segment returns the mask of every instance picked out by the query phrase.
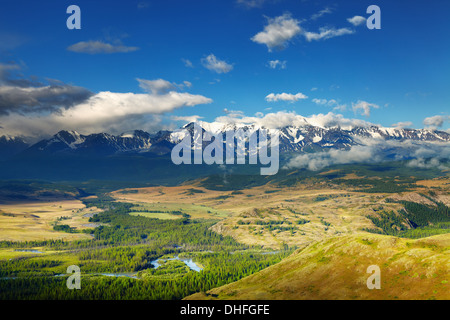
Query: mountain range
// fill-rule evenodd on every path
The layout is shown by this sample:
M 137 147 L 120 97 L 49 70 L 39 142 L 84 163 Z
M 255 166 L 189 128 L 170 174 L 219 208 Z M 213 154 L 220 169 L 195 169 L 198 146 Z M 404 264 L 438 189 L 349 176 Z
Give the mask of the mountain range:
M 80 134 L 75 131 L 69 131 L 63 130 L 48 139 L 42 140 L 32 145 L 28 145 L 22 137 L 0 137 L 0 158 L 7 159 L 15 156 L 26 157 L 35 156 L 70 155 L 80 155 L 103 156 L 118 154 L 135 153 L 139 154 L 148 153 L 159 155 L 169 154 L 173 146 L 181 140 L 184 136 L 180 130 L 170 131 L 160 131 L 153 134 L 140 130 L 136 130 L 117 135 L 105 133 L 97 133 L 86 135 Z M 377 126 L 359 127 L 344 129 L 337 127 L 323 127 L 307 124 L 302 126 L 287 126 L 280 129 L 280 153 L 293 152 L 311 152 L 326 149 L 340 149 L 348 150 L 353 146 L 365 144 L 372 139 L 381 140 L 437 142 L 450 142 L 450 134 L 446 132 L 427 129 L 408 129 L 386 128 Z M 198 122 L 203 130 L 213 134 L 224 134 L 228 131 L 241 129 L 252 132 L 262 128 L 254 124 L 249 125 L 237 124 Z M 193 137 L 194 123 L 190 123 L 180 128 L 188 130 Z
M 235 174 L 258 175 L 260 165 L 227 165 L 226 169 L 219 165 L 174 165 L 171 160 L 171 150 L 188 132 L 194 137 L 194 123 L 189 123 L 178 130 L 150 133 L 140 130 L 136 130 L 116 135 L 105 133 L 99 133 L 84 135 L 74 131 L 63 130 L 49 138 L 30 145 L 23 138 L 6 136 L 0 137 L 0 179 L 36 179 L 58 181 L 85 181 L 89 180 L 139 182 L 154 184 L 173 184 L 214 174 L 222 175 L 226 172 Z M 297 155 L 315 155 L 327 150 L 349 150 L 351 159 L 354 147 L 376 144 L 396 146 L 393 150 L 389 149 L 385 156 L 377 152 L 377 157 L 385 157 L 389 160 L 395 160 L 399 145 L 410 146 L 401 151 L 403 159 L 408 158 L 415 145 L 432 144 L 438 151 L 449 146 L 450 136 L 447 132 L 425 129 L 398 129 L 375 126 L 357 127 L 325 127 L 306 123 L 299 126 L 287 126 L 280 128 L 279 150 L 280 154 L 280 168 Z M 202 129 L 214 135 L 223 134 L 228 131 L 240 129 L 253 132 L 262 127 L 255 124 L 234 124 L 215 122 L 198 122 Z M 204 147 L 210 142 L 202 142 Z

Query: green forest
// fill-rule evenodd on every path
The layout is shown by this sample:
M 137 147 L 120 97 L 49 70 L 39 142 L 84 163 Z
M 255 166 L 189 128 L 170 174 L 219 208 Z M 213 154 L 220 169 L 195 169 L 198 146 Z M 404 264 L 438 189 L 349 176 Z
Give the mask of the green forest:
M 381 211 L 375 216 L 369 215 L 368 217 L 378 229 L 363 229 L 369 232 L 397 236 L 407 238 L 419 238 L 448 233 L 450 228 L 450 212 L 449 207 L 442 203 L 434 201 L 435 205 L 428 205 L 406 201 L 398 201 L 403 205 L 404 209 L 402 209 L 397 212 L 390 211 L 390 212 Z
M 17 243 L 5 241 L 0 242 L 0 247 L 21 249 L 39 246 L 58 253 L 45 256 L 35 256 L 0 261 L 0 299 L 140 299 L 163 300 L 179 299 L 196 292 L 205 291 L 240 279 L 280 261 L 295 249 L 286 247 L 282 251 L 268 252 L 257 246 L 252 247 L 238 243 L 233 238 L 220 235 L 208 229 L 216 222 L 212 220 L 192 220 L 186 217 L 174 220 L 163 220 L 129 215 L 131 204 L 116 202 L 107 196 L 99 196 L 98 198 L 85 200 L 85 205 L 103 208 L 103 212 L 91 217 L 89 221 L 104 224 L 92 230 L 92 240 L 72 241 L 34 241 Z M 69 290 L 66 285 L 67 277 L 66 270 L 69 265 L 78 265 L 81 271 L 81 290 Z M 189 269 L 179 260 L 165 262 L 156 270 L 151 262 L 162 257 L 171 257 L 176 256 L 192 259 L 203 268 L 199 272 Z M 108 276 L 101 274 L 121 273 L 117 276 Z

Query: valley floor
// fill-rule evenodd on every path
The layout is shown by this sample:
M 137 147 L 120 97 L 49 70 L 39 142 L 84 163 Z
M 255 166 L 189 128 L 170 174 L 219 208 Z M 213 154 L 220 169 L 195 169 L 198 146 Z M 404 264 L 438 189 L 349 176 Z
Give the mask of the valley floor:
M 426 180 L 408 179 L 391 188 L 395 180 L 346 174 L 337 180 L 327 178 L 326 173 L 322 176 L 287 185 L 271 182 L 257 186 L 224 190 L 207 186 L 205 179 L 173 187 L 127 188 L 76 199 L 55 199 L 48 201 L 13 202 L 0 204 L 0 285 L 3 291 L 0 298 L 27 299 L 168 299 L 449 299 L 450 234 L 449 229 L 450 180 L 447 176 Z M 82 267 L 85 291 L 70 292 L 65 288 L 66 268 L 74 264 Z M 381 289 L 367 289 L 368 267 L 374 265 L 380 268 Z M 175 256 L 193 262 L 202 269 L 193 270 Z M 158 258 L 163 262 L 158 270 L 151 266 Z M 385 184 L 390 191 L 380 192 Z

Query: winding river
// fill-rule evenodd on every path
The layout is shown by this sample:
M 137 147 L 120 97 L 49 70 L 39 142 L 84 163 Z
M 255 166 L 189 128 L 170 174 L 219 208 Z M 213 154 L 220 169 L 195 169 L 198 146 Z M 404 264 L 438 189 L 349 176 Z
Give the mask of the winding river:
M 150 261 L 150 262 L 154 267 L 156 269 L 161 265 L 159 262 L 159 261 L 178 260 L 183 262 L 192 270 L 198 272 L 199 272 L 204 268 L 199 267 L 192 259 L 180 258 L 178 257 L 180 256 L 175 256 L 174 258 L 162 259 L 161 258 L 154 260 Z

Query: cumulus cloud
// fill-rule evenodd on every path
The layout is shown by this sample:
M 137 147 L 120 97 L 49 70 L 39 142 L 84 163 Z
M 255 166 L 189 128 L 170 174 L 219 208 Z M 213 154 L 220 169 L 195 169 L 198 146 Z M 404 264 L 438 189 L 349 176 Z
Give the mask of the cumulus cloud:
M 161 79 L 151 80 L 139 79 L 138 77 L 137 81 L 139 82 L 139 86 L 144 90 L 151 93 L 156 94 L 160 94 L 167 93 L 167 92 L 175 90 L 175 85 L 168 81 Z
M 320 114 L 313 114 L 307 117 L 291 112 L 281 111 L 274 113 L 268 113 L 261 118 L 245 116 L 242 111 L 237 112 L 233 112 L 227 109 L 223 109 L 228 116 L 217 117 L 214 121 L 229 123 L 237 123 L 250 124 L 254 123 L 261 126 L 266 126 L 271 129 L 280 128 L 287 126 L 300 126 L 309 124 L 323 128 L 338 127 L 346 130 L 350 130 L 356 127 L 368 127 L 378 125 L 364 120 L 358 119 L 345 118 L 342 114 L 337 114 L 333 112 L 329 112 L 326 114 L 318 113 Z M 276 99 L 274 94 L 269 96 L 269 98 Z M 232 112 L 237 117 L 231 117 Z M 332 99 L 326 101 L 336 101 Z M 264 110 L 270 110 L 269 108 Z
M 67 109 L 60 108 L 54 112 L 47 114 L 25 116 L 21 115 L 14 115 L 0 118 L 0 125 L 3 130 L 12 134 L 39 135 L 52 134 L 59 130 L 65 129 L 78 130 L 86 132 L 105 132 L 117 133 L 138 127 L 156 125 L 159 121 L 158 116 L 179 108 L 211 103 L 212 100 L 201 95 L 195 95 L 188 93 L 175 91 L 173 84 L 162 79 L 150 80 L 138 79 L 140 86 L 149 93 L 122 93 L 103 91 L 91 96 L 86 100 Z
M 202 58 L 201 61 L 203 66 L 208 69 L 217 73 L 226 73 L 230 72 L 233 68 L 233 66 L 222 60 L 220 60 L 213 54 L 209 54 L 206 58 Z
M 328 26 L 320 27 L 318 32 L 309 31 L 299 25 L 306 20 L 300 21 L 292 17 L 290 13 L 286 13 L 274 18 L 267 18 L 268 22 L 263 31 L 260 32 L 251 38 L 252 41 L 266 45 L 270 53 L 274 49 L 285 49 L 290 41 L 297 36 L 303 36 L 307 42 L 324 40 L 355 33 L 355 30 L 346 27 L 340 28 L 336 28 Z M 316 20 L 324 15 L 332 12 L 332 8 L 326 8 L 311 16 L 311 20 Z M 365 22 L 365 17 L 355 16 L 355 17 L 347 19 L 352 25 L 356 26 L 361 24 L 361 17 Z
M 291 17 L 289 13 L 284 14 L 275 18 L 268 18 L 268 24 L 264 28 L 264 30 L 258 33 L 250 39 L 257 43 L 266 45 L 269 51 L 272 51 L 274 48 L 279 49 L 284 49 L 287 45 L 289 41 L 297 35 L 301 33 L 302 30 L 299 25 L 299 21 Z
M 292 94 L 285 93 L 277 94 L 271 93 L 265 97 L 266 101 L 270 102 L 285 101 L 291 102 L 295 102 L 299 100 L 307 99 L 308 97 L 302 93 Z
M 319 99 L 315 98 L 311 100 L 316 104 L 321 105 L 326 105 L 328 101 L 325 99 Z
M 289 112 L 281 111 L 274 113 L 269 113 L 263 116 L 253 117 L 245 116 L 243 112 L 224 110 L 228 114 L 225 116 L 217 117 L 214 121 L 231 124 L 253 124 L 270 129 L 279 129 L 288 126 L 297 126 L 314 125 L 322 128 L 337 127 L 347 130 L 357 127 L 367 127 L 375 125 L 364 120 L 344 118 L 342 115 L 331 112 L 327 114 L 317 114 L 306 117 L 299 115 L 294 112 Z
M 286 69 L 286 67 L 287 61 L 273 60 L 272 60 L 268 62 L 268 66 L 272 69 L 278 69 L 276 68 L 282 69 Z
M 308 31 L 304 33 L 306 40 L 310 42 L 314 40 L 318 41 L 321 40 L 328 39 L 336 37 L 354 33 L 354 30 L 352 30 L 347 28 L 343 28 L 337 29 L 333 28 L 321 27 L 323 28 L 319 28 L 319 32 L 310 32 Z
M 311 101 L 318 105 L 333 107 L 333 110 L 344 111 L 348 108 L 347 107 L 345 104 L 339 104 L 337 100 L 333 99 L 328 100 L 326 99 L 319 99 L 315 98 Z
M 179 108 L 187 106 L 191 107 L 200 104 L 212 103 L 211 99 L 198 95 L 193 95 L 189 93 L 183 93 L 172 91 L 161 94 L 153 94 L 120 93 L 105 91 L 95 95 L 85 102 L 65 111 L 58 115 L 73 120 L 77 119 L 81 123 L 88 121 L 93 117 L 93 121 L 102 121 L 102 119 L 117 119 L 132 114 L 138 115 L 141 114 L 160 114 L 172 111 Z
M 150 80 L 140 79 L 138 77 L 139 86 L 145 91 L 154 94 L 163 94 L 171 91 L 182 90 L 186 88 L 192 88 L 192 83 L 188 81 L 183 81 L 183 83 L 177 84 L 178 83 L 173 83 L 163 79 Z
M 353 119 L 345 118 L 342 114 L 337 114 L 330 112 L 326 114 L 321 114 L 321 113 L 309 116 L 306 120 L 313 125 L 324 128 L 335 127 L 339 127 L 345 130 L 350 130 L 356 127 L 369 127 L 375 124 L 362 120 L 358 119 Z
M 112 44 L 100 41 L 89 40 L 91 41 L 82 41 L 72 45 L 66 49 L 73 52 L 81 53 L 94 54 L 102 54 L 123 53 L 132 52 L 140 49 L 136 47 L 125 46 L 121 44 Z
M 358 26 L 364 24 L 366 22 L 366 18 L 361 16 L 353 16 L 355 17 L 349 18 L 347 20 L 348 22 L 355 26 Z
M 337 104 L 337 101 L 334 99 L 326 100 L 328 99 L 319 99 L 315 98 L 311 100 L 316 104 L 321 105 L 325 105 L 332 106 Z
M 363 101 L 360 100 L 355 103 L 352 103 L 352 108 L 355 113 L 359 113 L 367 117 L 369 117 L 371 113 L 371 108 L 379 109 L 378 108 L 380 107 L 378 105 L 364 101 Z
M 443 126 L 444 122 L 446 122 L 450 121 L 450 116 L 436 115 L 434 116 L 425 118 L 423 121 L 423 124 L 429 128 L 431 129 L 435 129 Z

